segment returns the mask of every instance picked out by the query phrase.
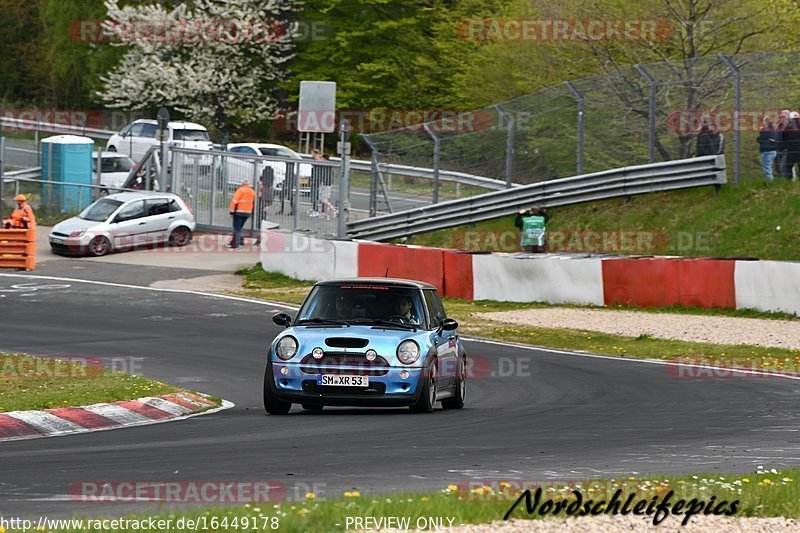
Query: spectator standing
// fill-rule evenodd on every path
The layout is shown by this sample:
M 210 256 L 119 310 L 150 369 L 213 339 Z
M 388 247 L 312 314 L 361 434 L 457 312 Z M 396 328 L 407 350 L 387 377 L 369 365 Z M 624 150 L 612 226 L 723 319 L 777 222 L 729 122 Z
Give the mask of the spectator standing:
M 788 109 L 783 109 L 779 112 L 778 123 L 776 128 L 777 140 L 777 150 L 776 165 L 778 176 L 789 179 L 791 175 L 788 165 L 787 158 L 787 152 L 783 143 L 783 132 L 788 125 L 791 111 Z
M 759 145 L 760 159 L 766 182 L 770 184 L 773 180 L 773 164 L 777 156 L 777 140 L 778 134 L 777 130 L 770 119 L 765 116 L 762 123 L 762 126 L 757 137 L 757 141 Z
M 800 113 L 793 111 L 789 115 L 789 120 L 782 134 L 782 145 L 786 151 L 787 179 L 791 174 L 791 180 L 794 182 L 798 180 L 798 169 L 797 167 L 800 163 Z
M 242 231 L 246 222 L 252 214 L 255 206 L 255 191 L 249 183 L 243 183 L 236 191 L 230 206 L 230 213 L 233 218 L 233 236 L 231 241 L 227 247 L 234 249 L 245 243 L 242 235 Z
M 696 141 L 696 156 L 701 156 L 716 155 L 724 153 L 723 141 L 723 137 L 716 128 L 705 122 L 702 126 Z
M 546 225 L 549 220 L 549 216 L 545 209 L 538 206 L 534 206 L 526 210 L 521 210 L 516 214 L 514 225 L 521 229 L 520 246 L 522 251 L 536 253 L 544 253 L 546 250 Z

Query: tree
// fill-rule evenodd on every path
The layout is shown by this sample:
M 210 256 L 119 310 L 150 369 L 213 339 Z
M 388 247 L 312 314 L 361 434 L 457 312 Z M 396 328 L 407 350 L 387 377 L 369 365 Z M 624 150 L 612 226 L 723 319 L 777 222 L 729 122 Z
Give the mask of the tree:
M 292 56 L 292 28 L 290 19 L 294 6 L 294 0 L 240 0 L 236 2 L 221 0 L 194 0 L 169 9 L 160 4 L 120 7 L 117 0 L 107 0 L 108 22 L 104 25 L 118 46 L 127 46 L 128 50 L 118 65 L 102 79 L 103 89 L 97 94 L 111 107 L 137 110 L 165 106 L 183 114 L 188 118 L 208 123 L 220 131 L 268 119 L 278 107 L 276 92 L 286 73 L 286 63 Z

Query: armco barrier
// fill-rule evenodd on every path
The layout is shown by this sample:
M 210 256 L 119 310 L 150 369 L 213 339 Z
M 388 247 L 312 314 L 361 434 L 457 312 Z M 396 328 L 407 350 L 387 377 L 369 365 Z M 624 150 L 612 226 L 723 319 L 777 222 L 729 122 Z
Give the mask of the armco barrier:
M 674 305 L 779 311 L 800 314 L 800 263 L 769 261 L 745 261 L 660 257 L 647 258 L 481 253 L 410 246 L 378 244 L 373 242 L 327 240 L 276 231 L 266 231 L 261 238 L 265 245 L 260 258 L 265 270 L 282 273 L 299 279 L 314 280 L 362 276 L 409 278 L 432 283 L 446 296 L 464 299 L 594 305 L 598 306 L 624 304 L 645 307 Z M 4 243 L 14 253 L 32 251 L 28 244 L 18 239 L 14 244 Z M 18 257 L 10 266 L 21 268 Z M 6 235 L 25 234 L 19 230 Z
M 20 229 L 0 230 L 0 268 L 9 268 L 33 270 L 35 267 L 35 256 L 36 248 L 35 239 L 36 231 L 34 227 L 29 229 Z
M 708 307 L 726 307 L 733 308 L 735 304 L 734 281 L 735 261 L 721 260 L 666 258 L 620 258 L 604 259 L 602 262 L 604 305 L 631 305 L 643 307 L 676 305 Z

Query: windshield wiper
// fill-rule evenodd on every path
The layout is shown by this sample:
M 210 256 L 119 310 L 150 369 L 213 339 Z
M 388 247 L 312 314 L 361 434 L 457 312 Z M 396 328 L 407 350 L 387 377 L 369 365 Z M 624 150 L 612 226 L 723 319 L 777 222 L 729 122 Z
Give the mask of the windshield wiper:
M 338 325 L 345 326 L 351 325 L 348 322 L 339 320 L 333 319 L 311 318 L 313 319 L 304 319 L 297 322 L 298 325 L 313 324 Z
M 407 324 L 388 320 L 378 319 L 367 319 L 365 320 L 351 321 L 351 323 L 356 324 L 367 324 L 377 326 L 399 327 L 400 328 L 415 331 L 418 329 L 419 325 Z

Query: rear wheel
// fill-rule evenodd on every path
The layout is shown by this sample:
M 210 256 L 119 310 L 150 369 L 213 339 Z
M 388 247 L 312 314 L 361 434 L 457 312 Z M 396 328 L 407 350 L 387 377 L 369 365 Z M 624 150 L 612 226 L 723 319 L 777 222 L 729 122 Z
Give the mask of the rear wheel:
M 466 390 L 466 357 L 460 357 L 458 365 L 456 379 L 452 397 L 442 400 L 442 407 L 445 409 L 460 409 L 464 406 Z
M 108 146 L 107 149 L 108 152 L 117 152 L 117 150 L 115 146 L 111 145 L 112 146 Z
M 192 238 L 192 232 L 187 227 L 181 226 L 172 231 L 169 237 L 169 243 L 171 246 L 180 247 L 186 246 Z
M 263 401 L 265 410 L 267 414 L 276 415 L 285 415 L 289 413 L 292 405 L 290 402 L 286 402 L 277 398 L 272 390 L 270 379 L 272 379 L 272 369 L 270 364 L 268 363 L 264 378 L 263 389 Z
M 410 406 L 410 411 L 414 413 L 432 413 L 435 407 L 437 393 L 436 388 L 436 381 L 438 377 L 438 372 L 435 360 L 430 363 L 427 379 L 421 380 L 420 386 L 422 387 L 419 399 L 415 403 Z
M 111 243 L 106 237 L 102 236 L 96 236 L 89 242 L 88 249 L 89 253 L 93 256 L 98 257 L 106 255 L 111 251 Z

